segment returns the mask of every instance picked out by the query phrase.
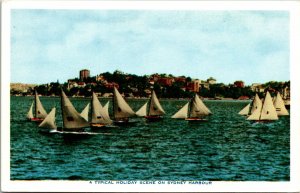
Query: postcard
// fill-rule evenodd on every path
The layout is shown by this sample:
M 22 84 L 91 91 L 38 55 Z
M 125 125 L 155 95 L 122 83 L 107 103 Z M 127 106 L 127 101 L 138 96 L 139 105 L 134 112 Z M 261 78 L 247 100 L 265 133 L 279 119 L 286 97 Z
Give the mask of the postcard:
M 17 1 L 3 1 L 2 21 L 1 112 L 1 191 L 20 192 L 36 192 L 40 191 L 55 192 L 214 192 L 229 191 L 240 192 L 277 191 L 293 192 L 300 191 L 300 168 L 299 164 L 300 130 L 299 93 L 300 5 L 298 1 Z

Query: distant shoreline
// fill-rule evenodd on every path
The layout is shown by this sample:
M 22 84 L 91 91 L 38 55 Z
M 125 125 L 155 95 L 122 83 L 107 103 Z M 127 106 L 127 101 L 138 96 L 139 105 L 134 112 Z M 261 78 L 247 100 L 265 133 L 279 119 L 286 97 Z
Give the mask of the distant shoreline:
M 251 99 L 242 99 L 224 98 L 217 98 L 219 99 L 211 98 L 202 98 L 203 100 L 208 101 L 251 101 Z M 158 98 L 161 100 L 174 100 L 187 101 L 191 99 L 189 98 Z M 149 100 L 149 98 L 145 97 L 125 97 L 126 99 L 135 100 Z M 81 99 L 91 99 L 91 97 L 87 97 L 73 96 L 75 97 L 70 96 L 70 98 Z M 34 97 L 34 95 L 29 95 L 25 96 L 19 95 L 9 95 L 12 97 Z M 39 97 L 52 98 L 60 98 L 60 96 L 41 96 Z M 97 98 L 104 99 L 112 99 L 112 97 L 99 97 Z

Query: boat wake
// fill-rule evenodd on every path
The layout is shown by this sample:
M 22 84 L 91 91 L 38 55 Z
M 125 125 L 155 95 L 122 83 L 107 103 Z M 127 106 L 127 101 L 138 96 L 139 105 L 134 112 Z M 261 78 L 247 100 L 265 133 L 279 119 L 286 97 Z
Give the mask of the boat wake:
M 66 131 L 61 131 L 53 130 L 49 132 L 51 133 L 64 134 L 79 135 L 111 135 L 111 133 L 106 133 L 90 132 L 85 132 L 87 131 L 82 132 L 78 132 Z

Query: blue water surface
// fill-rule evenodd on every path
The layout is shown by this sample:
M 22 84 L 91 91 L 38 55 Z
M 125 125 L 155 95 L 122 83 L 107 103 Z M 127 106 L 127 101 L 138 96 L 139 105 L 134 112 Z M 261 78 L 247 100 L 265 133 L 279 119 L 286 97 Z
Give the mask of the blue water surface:
M 200 180 L 223 181 L 290 181 L 290 116 L 282 117 L 277 121 L 267 124 L 249 122 L 244 117 L 237 114 L 249 101 L 204 101 L 213 113 L 209 118 L 209 122 L 197 123 L 189 123 L 183 120 L 176 120 L 169 118 L 188 101 L 185 100 L 161 100 L 162 105 L 166 112 L 165 118 L 159 122 L 148 122 L 141 118 L 136 118 L 137 123 L 131 126 L 102 129 L 92 132 L 98 135 L 74 135 L 50 134 L 41 132 L 36 123 L 26 121 L 26 115 L 34 97 L 13 97 L 11 99 L 11 139 L 10 143 L 11 149 L 11 180 Z M 40 97 L 48 113 L 53 106 L 57 106 L 57 125 L 62 126 L 60 106 L 60 98 L 51 97 Z M 90 99 L 82 98 L 71 98 L 72 102 L 79 112 L 83 109 Z M 145 100 L 132 100 L 128 102 L 136 111 L 144 104 Z M 110 99 L 100 99 L 102 104 Z

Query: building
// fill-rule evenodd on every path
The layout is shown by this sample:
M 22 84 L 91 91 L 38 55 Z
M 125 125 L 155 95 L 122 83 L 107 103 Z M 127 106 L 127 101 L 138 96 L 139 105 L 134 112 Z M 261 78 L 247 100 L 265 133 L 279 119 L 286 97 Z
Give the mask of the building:
M 118 84 L 114 82 L 110 82 L 112 83 L 107 83 L 104 85 L 106 88 L 113 89 L 115 86 L 117 90 L 118 88 L 119 90 L 119 84 Z
M 264 92 L 265 88 L 261 85 L 263 84 L 255 83 L 253 83 L 251 86 L 251 90 L 254 92 L 260 92 L 258 93 L 263 92 Z
M 236 81 L 235 80 L 234 85 L 239 88 L 244 88 L 244 82 L 239 80 L 240 81 Z
M 89 76 L 90 78 L 90 71 L 86 69 L 84 69 L 80 71 L 79 77 L 81 81 L 82 81 L 88 78 Z
M 176 82 L 180 82 L 185 83 L 186 81 L 186 77 L 182 76 L 178 77 L 175 77 L 174 80 Z
M 215 84 L 216 83 L 216 79 L 215 79 L 212 77 L 211 77 L 207 79 L 207 83 L 210 84 Z
M 186 90 L 193 92 L 199 92 L 200 82 L 200 80 L 196 79 L 195 80 L 191 80 L 193 81 L 187 83 Z
M 165 86 L 171 86 L 173 84 L 174 80 L 174 78 L 166 77 L 162 77 L 158 79 L 157 82 L 162 85 Z

